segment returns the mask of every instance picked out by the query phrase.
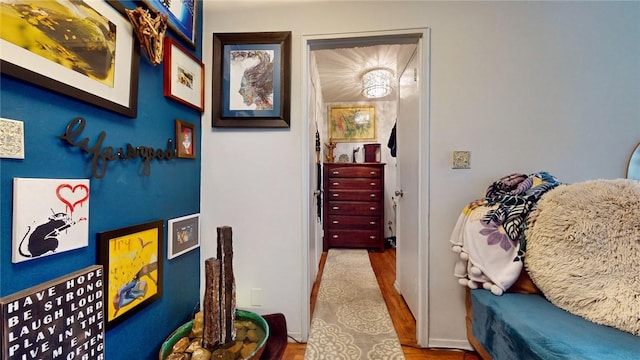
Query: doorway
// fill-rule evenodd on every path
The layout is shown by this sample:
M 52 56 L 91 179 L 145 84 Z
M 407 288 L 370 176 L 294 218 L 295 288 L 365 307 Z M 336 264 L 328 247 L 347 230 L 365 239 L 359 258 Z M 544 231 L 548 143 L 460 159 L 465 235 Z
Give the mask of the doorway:
M 304 178 L 304 186 L 309 190 L 307 220 L 305 227 L 309 241 L 303 248 L 305 265 L 308 272 L 303 284 L 304 298 L 309 299 L 311 289 L 316 278 L 320 258 L 322 254 L 322 224 L 317 205 L 318 197 L 322 195 L 318 190 L 318 171 L 316 151 L 316 131 L 322 135 L 326 117 L 326 108 L 322 93 L 322 84 L 318 84 L 318 71 L 312 61 L 312 51 L 320 49 L 332 49 L 374 45 L 389 46 L 401 44 L 415 44 L 414 69 L 409 70 L 411 74 L 420 74 L 420 82 L 416 81 L 414 99 L 416 103 L 416 113 L 408 118 L 398 112 L 403 108 L 400 104 L 401 97 L 397 96 L 398 127 L 402 127 L 402 121 L 410 121 L 418 132 L 408 131 L 415 139 L 406 143 L 418 144 L 419 148 L 414 151 L 417 167 L 414 171 L 408 173 L 412 183 L 417 186 L 410 196 L 415 197 L 415 211 L 403 211 L 402 216 L 412 221 L 398 221 L 417 228 L 407 231 L 397 228 L 397 263 L 410 264 L 397 269 L 396 287 L 403 296 L 411 296 L 412 310 L 416 319 L 417 339 L 421 346 L 428 347 L 428 290 L 427 286 L 428 252 L 428 217 L 424 217 L 428 208 L 428 179 L 427 144 L 423 145 L 421 139 L 428 139 L 428 51 L 429 29 L 415 29 L 358 33 L 302 36 L 303 58 L 302 74 L 304 74 L 303 97 L 305 101 L 303 119 L 309 119 L 303 122 L 303 153 L 310 154 L 302 158 L 310 161 L 302 166 L 310 171 Z M 310 315 L 308 306 L 302 312 L 303 339 L 308 337 Z M 400 182 L 387 191 L 393 194 L 397 191 L 403 192 Z M 410 59 L 406 59 L 407 63 L 399 65 L 404 74 Z M 395 197 L 401 209 L 402 198 Z M 328 141 L 325 136 L 320 145 L 321 154 L 323 143 Z M 380 141 L 385 148 L 387 141 Z M 408 135 L 406 131 L 401 133 L 403 137 Z M 403 233 L 410 235 L 403 239 Z M 403 143 L 400 137 L 398 143 Z

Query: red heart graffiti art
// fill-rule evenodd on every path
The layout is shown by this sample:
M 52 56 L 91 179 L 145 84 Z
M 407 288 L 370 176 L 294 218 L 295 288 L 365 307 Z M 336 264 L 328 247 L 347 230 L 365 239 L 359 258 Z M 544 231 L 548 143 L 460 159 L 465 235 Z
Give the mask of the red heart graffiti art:
M 89 190 L 87 186 L 83 184 L 79 184 L 74 186 L 65 183 L 58 186 L 56 190 L 56 194 L 59 200 L 64 203 L 69 210 L 72 216 L 74 210 L 77 205 L 81 205 L 88 200 L 89 196 Z

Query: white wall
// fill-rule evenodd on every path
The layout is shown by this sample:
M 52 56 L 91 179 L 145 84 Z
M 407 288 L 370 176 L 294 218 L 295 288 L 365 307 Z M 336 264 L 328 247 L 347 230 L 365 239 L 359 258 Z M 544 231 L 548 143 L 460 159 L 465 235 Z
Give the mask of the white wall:
M 263 306 L 253 310 L 260 313 L 283 312 L 287 316 L 289 332 L 294 336 L 303 332 L 302 310 L 309 305 L 301 290 L 305 269 L 302 259 L 307 237 L 306 210 L 300 208 L 306 193 L 307 154 L 300 154 L 307 139 L 302 94 L 303 85 L 301 35 L 429 27 L 431 31 L 431 129 L 429 162 L 422 165 L 430 167 L 430 220 L 429 333 L 434 342 L 465 339 L 463 293 L 452 274 L 455 257 L 449 250 L 448 236 L 461 209 L 469 201 L 482 196 L 489 183 L 504 175 L 516 172 L 530 173 L 545 169 L 565 182 L 624 176 L 628 158 L 640 135 L 640 2 L 407 2 L 391 1 L 365 2 L 275 2 L 204 1 L 203 54 L 206 71 L 206 110 L 203 116 L 202 157 L 202 257 L 215 256 L 216 226 L 231 225 L 234 232 L 234 262 L 239 307 L 248 307 L 251 288 L 263 288 Z M 209 130 L 211 107 L 212 32 L 258 32 L 263 31 L 293 31 L 292 63 L 291 128 L 287 130 Z M 450 156 L 452 150 L 471 150 L 471 170 L 450 170 Z

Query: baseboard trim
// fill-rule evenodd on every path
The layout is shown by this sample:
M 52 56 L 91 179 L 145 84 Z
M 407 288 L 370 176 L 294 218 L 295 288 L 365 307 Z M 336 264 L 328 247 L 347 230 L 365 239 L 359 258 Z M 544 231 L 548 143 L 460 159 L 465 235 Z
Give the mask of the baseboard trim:
M 429 348 L 444 348 L 453 349 L 470 350 L 474 350 L 470 343 L 466 340 L 441 339 L 429 339 Z

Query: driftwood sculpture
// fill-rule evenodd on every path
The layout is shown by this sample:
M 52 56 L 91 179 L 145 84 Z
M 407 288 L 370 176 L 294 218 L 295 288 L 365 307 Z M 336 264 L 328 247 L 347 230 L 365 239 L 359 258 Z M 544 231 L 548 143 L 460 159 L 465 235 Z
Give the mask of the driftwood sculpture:
M 157 65 L 161 63 L 163 58 L 163 50 L 164 38 L 167 27 L 168 16 L 154 12 L 156 16 L 152 17 L 149 10 L 139 7 L 133 10 L 126 9 L 126 12 L 142 48 L 148 57 L 152 65 Z

